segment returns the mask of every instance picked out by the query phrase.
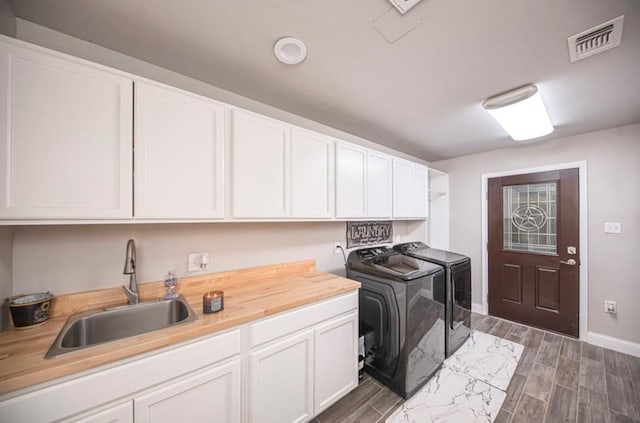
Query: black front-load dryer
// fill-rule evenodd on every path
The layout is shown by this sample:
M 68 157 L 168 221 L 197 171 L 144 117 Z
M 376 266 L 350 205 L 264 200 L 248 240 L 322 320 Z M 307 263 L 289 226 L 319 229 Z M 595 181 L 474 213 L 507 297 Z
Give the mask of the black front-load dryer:
M 446 358 L 454 353 L 466 340 L 469 336 L 471 331 L 470 325 L 471 309 L 471 266 L 469 257 L 448 251 L 432 248 L 421 242 L 413 242 L 394 245 L 393 249 L 407 256 L 443 266 L 446 274 L 446 323 L 445 336 Z
M 351 251 L 347 261 L 347 276 L 362 283 L 359 293 L 359 316 L 361 326 L 369 328 L 374 332 L 365 346 L 365 371 L 403 397 L 408 398 L 420 389 L 439 368 L 445 357 L 445 311 L 444 300 L 446 292 L 444 268 L 439 265 L 405 256 L 388 247 L 375 247 Z

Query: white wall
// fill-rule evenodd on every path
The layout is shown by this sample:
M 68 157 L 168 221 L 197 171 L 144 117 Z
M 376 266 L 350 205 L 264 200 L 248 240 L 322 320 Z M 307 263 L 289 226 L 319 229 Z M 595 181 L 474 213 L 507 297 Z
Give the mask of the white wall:
M 208 273 L 246 267 L 315 258 L 317 269 L 344 275 L 344 260 L 342 255 L 333 255 L 333 243 L 339 241 L 345 245 L 346 222 L 289 222 L 284 223 L 223 223 L 41 226 L 17 226 L 13 235 L 13 293 L 21 293 L 51 290 L 55 294 L 83 291 L 116 286 L 128 282 L 128 276 L 122 275 L 126 243 L 129 238 L 135 239 L 137 248 L 137 275 L 140 282 L 161 280 L 170 266 L 175 265 L 178 276 L 187 276 L 187 254 L 207 251 L 212 253 Z M 426 240 L 426 222 L 394 222 L 394 233 L 399 241 Z
M 372 142 L 354 135 L 339 130 L 234 93 L 143 61 L 100 46 L 62 33 L 16 17 L 16 38 L 25 41 L 118 69 L 127 72 L 144 77 L 221 101 L 239 107 L 331 136 L 347 141 L 359 144 L 425 164 L 429 164 L 426 161 Z
M 4 0 L 0 0 L 0 33 L 12 37 L 16 37 L 16 20 L 12 9 L 10 5 Z
M 589 306 L 588 331 L 640 344 L 640 267 L 638 261 L 640 250 L 640 124 L 601 131 L 468 156 L 433 163 L 433 167 L 449 173 L 450 189 L 450 249 L 469 255 L 472 259 L 473 303 L 481 303 L 481 203 L 481 174 L 486 173 L 586 160 L 588 171 L 588 220 Z M 603 233 L 603 222 L 622 222 L 623 234 L 615 235 Z M 616 300 L 618 304 L 618 315 L 614 316 L 604 313 L 604 299 Z

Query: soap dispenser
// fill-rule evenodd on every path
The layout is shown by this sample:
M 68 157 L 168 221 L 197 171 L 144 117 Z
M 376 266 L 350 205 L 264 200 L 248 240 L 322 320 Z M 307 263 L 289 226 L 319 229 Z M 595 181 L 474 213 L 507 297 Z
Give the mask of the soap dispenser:
M 170 267 L 168 272 L 164 279 L 164 284 L 165 292 L 164 299 L 171 299 L 176 298 L 180 295 L 177 292 L 178 279 L 175 274 L 174 267 Z

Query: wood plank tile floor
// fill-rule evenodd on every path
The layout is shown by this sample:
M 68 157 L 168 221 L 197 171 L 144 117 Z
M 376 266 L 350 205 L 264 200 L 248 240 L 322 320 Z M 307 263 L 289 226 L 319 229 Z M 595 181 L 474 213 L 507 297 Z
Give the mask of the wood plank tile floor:
M 578 340 L 500 319 L 472 313 L 472 328 L 522 344 L 525 348 L 507 391 L 507 395 L 495 423 L 640 423 L 640 358 L 598 347 Z M 373 378 L 366 375 L 357 388 L 314 419 L 313 423 L 341 423 L 345 422 L 374 423 L 383 422 L 405 401 Z

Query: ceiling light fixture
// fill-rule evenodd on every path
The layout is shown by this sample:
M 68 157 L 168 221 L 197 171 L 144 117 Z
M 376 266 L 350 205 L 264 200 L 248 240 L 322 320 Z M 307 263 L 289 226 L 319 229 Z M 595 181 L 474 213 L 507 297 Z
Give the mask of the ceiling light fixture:
M 540 137 L 551 133 L 554 129 L 537 87 L 533 84 L 529 84 L 491 97 L 487 99 L 482 103 L 482 107 L 496 120 L 515 141 L 521 141 Z
M 299 39 L 292 37 L 284 37 L 277 41 L 274 46 L 274 52 L 278 60 L 286 64 L 297 64 L 301 62 L 306 58 L 307 50 L 305 44 Z

